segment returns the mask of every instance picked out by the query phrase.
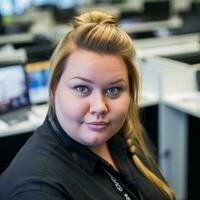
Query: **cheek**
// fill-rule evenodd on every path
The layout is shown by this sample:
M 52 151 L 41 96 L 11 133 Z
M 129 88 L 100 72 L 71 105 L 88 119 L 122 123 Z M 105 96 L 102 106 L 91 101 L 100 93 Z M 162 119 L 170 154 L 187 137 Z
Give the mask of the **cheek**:
M 55 104 L 57 112 L 59 112 L 63 117 L 67 117 L 72 119 L 77 119 L 81 117 L 86 113 L 88 109 L 88 104 L 83 101 L 80 102 L 80 99 L 75 98 L 70 92 L 63 92 L 58 90 L 55 95 Z
M 78 101 L 75 98 L 74 100 L 67 103 L 66 104 L 65 110 L 67 115 L 74 119 L 77 119 L 83 117 L 88 111 L 88 107 L 86 103 Z
M 130 100 L 129 96 L 125 96 L 127 97 L 120 100 L 120 101 L 116 103 L 116 105 L 112 108 L 113 110 L 113 117 L 115 117 L 118 122 L 118 123 L 123 124 L 123 122 L 124 122 L 128 112 L 129 108 Z
M 116 109 L 116 116 L 118 116 L 117 119 L 122 122 L 120 123 L 123 123 L 124 122 L 128 112 L 128 108 L 125 104 L 124 106 L 120 106 L 122 107 Z

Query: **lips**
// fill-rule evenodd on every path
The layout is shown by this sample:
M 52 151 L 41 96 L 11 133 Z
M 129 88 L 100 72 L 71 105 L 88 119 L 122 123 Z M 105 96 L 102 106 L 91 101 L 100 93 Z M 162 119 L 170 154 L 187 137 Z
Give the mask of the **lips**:
M 85 124 L 89 127 L 88 128 L 94 131 L 97 130 L 101 130 L 106 128 L 109 124 L 109 122 L 103 121 L 96 121 L 92 122 L 88 122 Z

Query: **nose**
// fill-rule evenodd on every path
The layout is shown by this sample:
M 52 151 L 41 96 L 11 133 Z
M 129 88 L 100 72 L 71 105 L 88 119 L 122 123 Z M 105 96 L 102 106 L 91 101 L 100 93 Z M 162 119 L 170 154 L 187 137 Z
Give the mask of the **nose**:
M 90 113 L 93 115 L 97 115 L 95 116 L 99 117 L 106 114 L 108 112 L 108 108 L 105 97 L 101 94 L 97 94 L 92 97 L 94 98 L 91 98 L 90 107 Z

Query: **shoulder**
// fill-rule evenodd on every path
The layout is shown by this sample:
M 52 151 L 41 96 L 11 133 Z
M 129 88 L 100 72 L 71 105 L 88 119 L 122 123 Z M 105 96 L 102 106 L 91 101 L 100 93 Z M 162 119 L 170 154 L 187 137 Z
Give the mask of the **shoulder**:
M 54 189 L 61 179 L 62 177 L 62 172 L 66 163 L 70 163 L 68 156 L 67 151 L 63 149 L 62 144 L 58 141 L 56 137 L 49 133 L 46 125 L 42 125 L 31 137 L 21 149 L 13 160 L 10 165 L 0 177 L 0 199 L 9 199 L 9 197 L 24 193 L 24 195 L 29 193 L 32 191 L 37 191 L 37 194 L 43 195 L 47 195 L 49 192 L 53 193 Z M 59 187 L 57 191 L 59 191 Z
M 33 200 L 65 200 L 72 200 L 72 197 L 68 194 L 70 193 L 65 192 L 65 193 L 63 196 L 62 194 L 50 191 L 46 191 L 32 190 L 29 190 L 21 192 L 14 194 L 16 195 L 12 195 L 9 197 L 8 198 L 0 195 L 1 200 Z

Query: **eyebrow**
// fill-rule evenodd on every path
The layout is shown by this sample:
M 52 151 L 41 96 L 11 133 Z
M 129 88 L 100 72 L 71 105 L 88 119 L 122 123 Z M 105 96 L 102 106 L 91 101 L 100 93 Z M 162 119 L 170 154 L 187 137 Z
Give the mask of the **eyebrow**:
M 71 80 L 75 79 L 79 79 L 86 82 L 91 83 L 91 84 L 94 83 L 93 81 L 86 78 L 80 77 L 81 76 L 76 76 L 71 79 Z M 127 82 L 122 78 L 120 78 L 116 80 L 108 84 L 112 85 L 115 84 L 122 82 Z
M 71 80 L 75 79 L 79 79 L 86 82 L 92 83 L 94 82 L 90 80 L 79 76 L 74 76 L 76 77 L 71 78 Z

